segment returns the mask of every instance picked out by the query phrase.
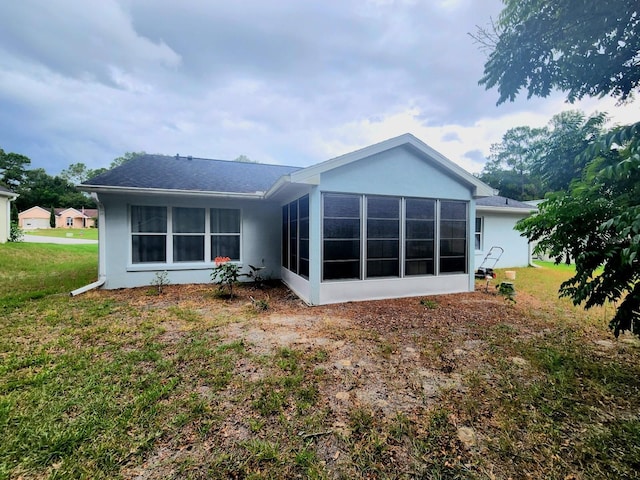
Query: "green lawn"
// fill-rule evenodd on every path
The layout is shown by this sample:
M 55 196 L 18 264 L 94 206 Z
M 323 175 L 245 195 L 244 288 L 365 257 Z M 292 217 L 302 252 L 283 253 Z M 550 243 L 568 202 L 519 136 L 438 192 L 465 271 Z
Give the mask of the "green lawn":
M 57 228 L 52 229 L 47 229 L 25 230 L 23 233 L 27 235 L 34 235 L 48 237 L 68 238 L 73 238 L 94 240 L 98 240 L 98 229 L 94 228 L 79 229 Z
M 606 328 L 605 308 L 586 313 L 555 295 L 558 285 L 569 273 L 557 268 L 516 268 L 516 304 L 505 301 L 492 290 L 462 297 L 454 296 L 407 299 L 403 305 L 412 312 L 401 327 L 378 332 L 344 320 L 343 306 L 307 308 L 285 295 L 241 289 L 241 300 L 218 299 L 212 286 L 168 287 L 163 295 L 155 295 L 152 287 L 117 291 L 94 291 L 72 298 L 67 292 L 97 279 L 97 245 L 9 244 L 0 247 L 0 479 L 21 478 L 215 478 L 412 479 L 556 478 L 561 479 L 640 478 L 640 346 L 629 339 L 614 342 Z M 460 427 L 470 427 L 477 436 L 477 445 L 466 449 L 459 438 Z M 381 301 L 363 304 L 362 316 L 391 311 Z M 432 378 L 450 381 L 434 392 L 425 392 L 421 382 Z M 265 312 L 251 307 L 254 296 L 270 306 Z M 399 393 L 396 413 L 387 410 Z M 336 397 L 337 392 L 349 395 L 349 403 Z M 404 313 L 397 309 L 389 321 Z M 314 330 L 319 343 L 310 342 Z

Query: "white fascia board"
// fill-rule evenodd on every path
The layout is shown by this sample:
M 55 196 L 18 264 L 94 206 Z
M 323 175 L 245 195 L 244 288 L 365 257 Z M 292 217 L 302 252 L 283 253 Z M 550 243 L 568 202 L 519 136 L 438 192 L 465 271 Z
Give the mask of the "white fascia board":
M 526 209 L 528 208 L 508 207 L 500 207 L 484 206 L 480 206 L 476 205 L 476 212 L 480 213 L 480 212 L 503 213 L 517 213 L 527 215 L 537 212 L 537 208 Z
M 135 195 L 148 194 L 171 196 L 197 196 L 217 198 L 232 198 L 255 199 L 264 199 L 265 192 L 245 193 L 186 190 L 151 188 L 123 187 L 92 185 L 83 184 L 77 187 L 83 191 L 98 193 L 123 193 Z

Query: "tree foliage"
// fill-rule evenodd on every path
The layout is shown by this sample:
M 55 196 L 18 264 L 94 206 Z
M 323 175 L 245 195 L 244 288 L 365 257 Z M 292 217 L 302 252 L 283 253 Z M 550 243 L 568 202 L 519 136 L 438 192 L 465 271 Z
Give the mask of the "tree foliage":
M 23 155 L 15 153 L 7 153 L 0 147 L 0 182 L 8 186 L 11 190 L 16 191 L 24 179 L 27 171 L 27 166 L 32 162 L 29 158 Z
M 640 69 L 638 63 L 640 56 L 640 9 L 637 0 L 615 0 L 601 1 L 579 0 L 503 0 L 505 6 L 491 32 L 481 29 L 474 38 L 495 44 L 485 64 L 484 74 L 479 83 L 489 89 L 497 86 L 499 93 L 498 104 L 513 100 L 522 89 L 527 89 L 528 98 L 534 96 L 547 97 L 554 88 L 566 92 L 570 102 L 585 96 L 601 96 L 610 95 L 625 102 L 640 85 Z
M 593 127 L 592 135 L 582 138 L 582 153 L 578 155 L 580 148 L 573 150 L 555 149 L 556 171 L 546 174 L 549 178 L 573 167 L 578 169 L 584 166 L 582 177 L 570 183 L 568 190 L 555 193 L 539 206 L 540 213 L 519 223 L 519 229 L 531 240 L 539 240 L 538 249 L 546 250 L 558 260 L 567 250 L 575 260 L 576 274 L 560 286 L 560 294 L 571 297 L 575 304 L 583 304 L 587 308 L 610 301 L 620 302 L 610 323 L 616 335 L 625 330 L 640 334 L 640 122 L 613 130 L 597 138 L 602 126 L 596 118 L 588 128 Z M 629 101 L 640 87 L 640 4 L 635 0 L 612 0 L 605 2 L 578 0 L 503 0 L 505 5 L 493 32 L 483 32 L 475 37 L 491 48 L 480 83 L 488 89 L 498 87 L 498 104 L 514 99 L 524 87 L 530 96 L 548 96 L 554 88 L 563 91 L 571 102 L 586 96 L 611 96 L 621 101 Z
M 44 208 L 55 207 L 67 207 L 80 208 L 85 207 L 92 208 L 95 206 L 95 202 L 85 194 L 79 191 L 70 182 L 59 176 L 49 176 L 44 169 L 39 168 L 27 171 L 24 180 L 17 191 L 19 195 L 15 202 L 20 211 L 37 205 Z
M 575 304 L 584 304 L 588 308 L 608 302 L 621 302 L 610 324 L 616 335 L 627 329 L 640 336 L 640 144 L 638 140 L 639 124 L 617 130 L 604 139 L 602 143 L 588 150 L 583 156 L 588 157 L 597 154 L 587 167 L 582 178 L 572 183 L 569 191 L 556 193 L 539 206 L 539 214 L 521 221 L 517 226 L 530 240 L 538 241 L 537 250 L 546 252 L 559 261 L 567 250 L 575 260 L 576 274 L 561 285 L 560 294 L 572 298 Z

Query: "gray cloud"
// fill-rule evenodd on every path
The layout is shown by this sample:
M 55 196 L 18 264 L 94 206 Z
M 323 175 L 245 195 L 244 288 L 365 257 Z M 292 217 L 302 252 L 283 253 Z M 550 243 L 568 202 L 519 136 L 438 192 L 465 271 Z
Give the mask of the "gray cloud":
M 358 144 L 359 138 L 348 138 L 344 126 L 369 122 L 377 124 L 394 115 L 411 109 L 423 126 L 472 125 L 480 118 L 497 115 L 495 92 L 486 92 L 476 84 L 481 75 L 484 57 L 467 33 L 497 14 L 501 1 L 446 0 L 436 1 L 349 0 L 333 2 L 287 0 L 275 1 L 212 2 L 205 0 L 121 0 L 40 2 L 24 0 L 0 4 L 3 27 L 0 31 L 0 147 L 31 156 L 34 165 L 55 174 L 72 163 L 82 162 L 93 168 L 106 165 L 125 151 L 192 154 L 204 157 L 234 158 L 243 153 L 256 160 L 301 165 L 326 159 L 326 152 L 317 150 L 318 144 L 334 142 L 337 131 L 343 143 Z M 540 107 L 545 101 L 519 101 L 499 108 L 499 114 Z M 463 141 L 457 133 L 444 133 L 443 141 Z

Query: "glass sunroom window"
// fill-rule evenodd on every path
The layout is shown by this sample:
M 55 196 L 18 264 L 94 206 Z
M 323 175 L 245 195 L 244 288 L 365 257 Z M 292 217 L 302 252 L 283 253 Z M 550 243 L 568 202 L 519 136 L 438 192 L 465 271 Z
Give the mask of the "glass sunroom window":
M 405 202 L 405 276 L 422 275 L 434 275 L 434 256 L 435 234 L 435 211 L 436 201 L 432 199 L 427 199 L 407 198 Z
M 326 193 L 323 198 L 323 280 L 350 279 L 357 279 L 361 278 L 360 252 L 361 248 L 360 240 L 361 236 L 361 204 L 359 195 L 335 194 Z
M 367 278 L 382 277 L 397 277 L 400 273 L 400 199 L 396 197 L 380 197 L 368 196 L 367 201 L 367 251 L 366 255 L 367 261 Z
M 441 201 L 440 216 L 440 273 L 467 273 L 467 203 L 460 201 Z

